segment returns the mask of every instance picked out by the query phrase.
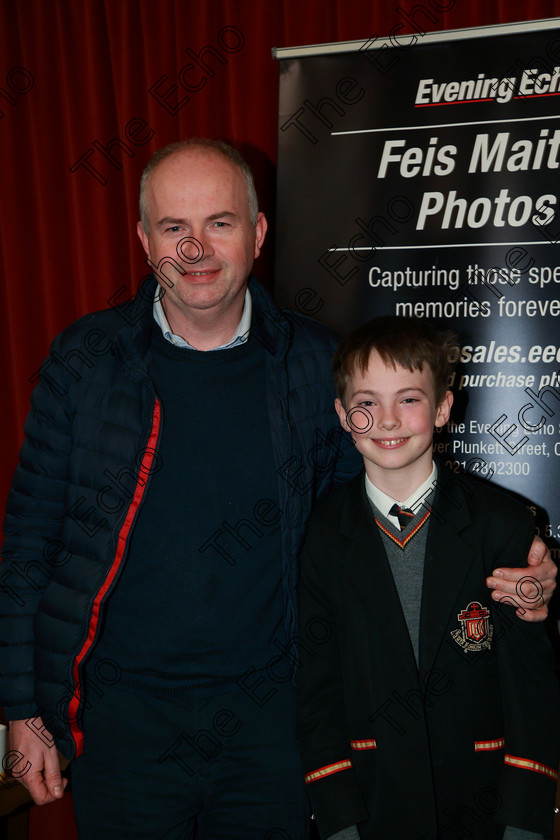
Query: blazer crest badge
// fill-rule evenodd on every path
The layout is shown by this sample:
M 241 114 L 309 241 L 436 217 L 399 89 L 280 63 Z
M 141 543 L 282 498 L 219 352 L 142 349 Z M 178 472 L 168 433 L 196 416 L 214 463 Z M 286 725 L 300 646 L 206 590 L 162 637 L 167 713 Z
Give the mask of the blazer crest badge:
M 475 601 L 468 604 L 467 608 L 456 615 L 460 623 L 459 628 L 451 631 L 451 635 L 455 642 L 465 651 L 477 652 L 486 649 L 490 649 L 493 636 L 493 626 L 489 623 L 490 610 Z

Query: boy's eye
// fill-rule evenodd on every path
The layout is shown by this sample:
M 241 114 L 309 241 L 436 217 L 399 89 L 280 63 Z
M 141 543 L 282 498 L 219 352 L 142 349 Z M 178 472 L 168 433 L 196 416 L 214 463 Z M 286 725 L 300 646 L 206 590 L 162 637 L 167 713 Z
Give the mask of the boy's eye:
M 416 398 L 408 397 L 403 400 L 404 403 L 413 403 L 418 402 L 418 399 Z
M 360 406 L 366 407 L 370 407 L 375 405 L 375 403 L 373 401 L 369 400 L 364 400 L 359 403 Z

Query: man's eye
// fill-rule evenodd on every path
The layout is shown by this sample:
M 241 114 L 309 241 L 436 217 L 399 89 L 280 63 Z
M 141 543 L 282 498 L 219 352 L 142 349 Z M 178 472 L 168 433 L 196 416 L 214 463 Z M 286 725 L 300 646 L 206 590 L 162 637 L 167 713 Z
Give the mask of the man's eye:
M 175 233 L 181 230 L 180 226 L 176 225 L 175 225 L 166 229 L 166 233 L 167 232 Z
M 216 221 L 214 224 L 215 227 L 222 228 L 229 227 L 228 223 L 226 222 L 220 221 Z

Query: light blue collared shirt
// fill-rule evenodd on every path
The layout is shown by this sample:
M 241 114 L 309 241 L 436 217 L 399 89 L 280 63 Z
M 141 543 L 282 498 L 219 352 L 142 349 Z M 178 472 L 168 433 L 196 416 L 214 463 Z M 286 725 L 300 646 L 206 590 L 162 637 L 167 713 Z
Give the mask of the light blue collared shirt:
M 231 340 L 225 344 L 212 348 L 212 351 L 226 349 L 245 343 L 249 337 L 252 312 L 252 299 L 248 288 L 245 295 L 244 306 L 241 319 L 235 332 Z M 164 338 L 175 346 L 182 348 L 195 349 L 182 337 L 173 333 L 172 332 L 161 302 L 159 285 L 155 294 L 153 308 L 153 315 L 154 319 L 162 331 Z
M 434 461 L 430 476 L 403 502 L 392 498 L 376 487 L 372 483 L 366 473 L 365 480 L 365 486 L 367 495 L 370 500 L 387 519 L 399 529 L 400 527 L 397 517 L 389 515 L 389 511 L 395 502 L 403 508 L 408 508 L 417 513 L 421 500 L 427 496 L 430 490 L 435 487 L 437 478 L 437 468 Z

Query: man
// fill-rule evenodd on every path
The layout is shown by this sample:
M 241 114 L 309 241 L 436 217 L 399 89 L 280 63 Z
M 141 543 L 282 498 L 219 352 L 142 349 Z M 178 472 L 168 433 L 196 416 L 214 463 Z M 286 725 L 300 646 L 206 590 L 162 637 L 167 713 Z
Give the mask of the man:
M 251 174 L 245 162 L 225 144 L 194 140 L 164 148 L 153 157 L 142 176 L 140 238 L 155 273 L 129 305 L 83 317 L 55 340 L 32 403 L 25 441 L 8 506 L 0 614 L 10 629 L 4 634 L 2 697 L 10 723 L 12 769 L 39 803 L 52 801 L 64 792 L 54 745 L 72 762 L 72 783 L 80 838 L 189 838 L 305 838 L 308 814 L 294 732 L 294 671 L 296 642 L 309 650 L 325 641 L 325 628 L 318 623 L 297 629 L 295 606 L 296 560 L 313 500 L 358 472 L 360 460 L 338 432 L 329 370 L 335 339 L 321 324 L 277 309 L 261 286 L 248 275 L 266 236 L 266 219 L 258 211 Z M 554 566 L 541 545 L 534 548 L 530 573 L 553 590 Z M 505 571 L 491 582 L 500 597 L 511 596 L 526 570 Z M 529 617 L 544 618 L 542 607 Z

